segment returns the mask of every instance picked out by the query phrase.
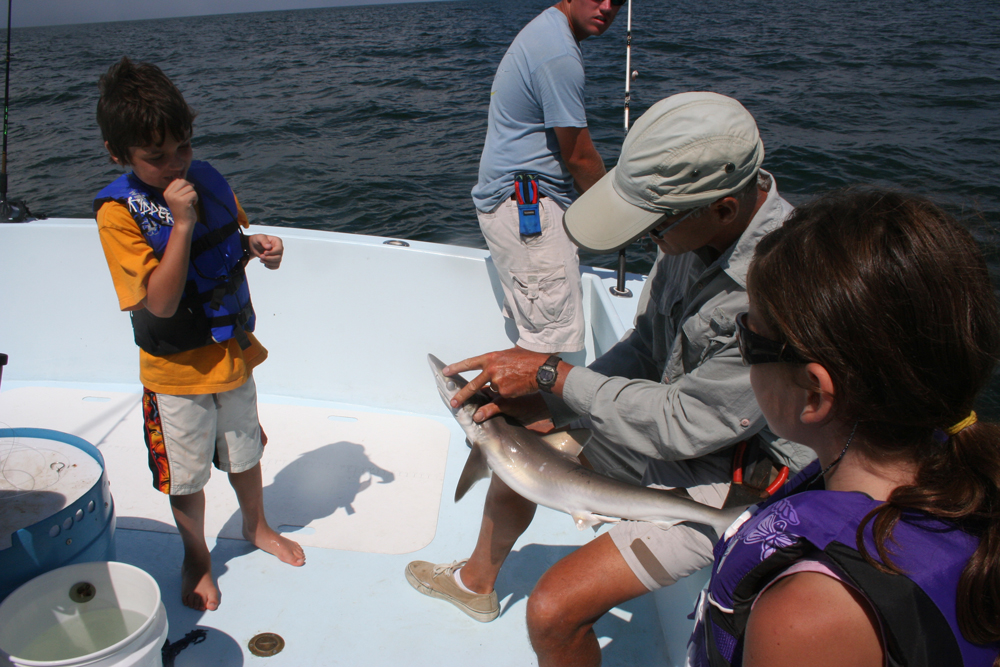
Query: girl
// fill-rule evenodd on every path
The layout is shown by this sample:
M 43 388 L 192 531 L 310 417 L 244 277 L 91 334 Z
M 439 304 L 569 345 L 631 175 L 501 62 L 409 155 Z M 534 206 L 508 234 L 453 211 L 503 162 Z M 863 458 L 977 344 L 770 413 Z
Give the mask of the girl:
M 979 421 L 972 404 L 991 376 L 1000 346 L 1000 315 L 984 261 L 970 235 L 932 203 L 900 194 L 868 190 L 848 190 L 829 194 L 802 208 L 759 244 L 748 278 L 749 312 L 738 316 L 739 344 L 760 406 L 774 433 L 815 449 L 819 460 L 728 531 L 716 548 L 712 580 L 700 604 L 690 660 L 696 665 L 880 667 L 884 665 L 1000 666 L 1000 427 Z

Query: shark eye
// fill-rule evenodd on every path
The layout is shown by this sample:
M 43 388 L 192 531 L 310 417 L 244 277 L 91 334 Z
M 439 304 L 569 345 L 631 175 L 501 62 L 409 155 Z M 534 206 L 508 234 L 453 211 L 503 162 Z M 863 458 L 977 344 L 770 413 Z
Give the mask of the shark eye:
M 448 381 L 447 386 L 446 384 L 448 391 L 453 391 L 457 389 L 456 385 L 454 381 Z

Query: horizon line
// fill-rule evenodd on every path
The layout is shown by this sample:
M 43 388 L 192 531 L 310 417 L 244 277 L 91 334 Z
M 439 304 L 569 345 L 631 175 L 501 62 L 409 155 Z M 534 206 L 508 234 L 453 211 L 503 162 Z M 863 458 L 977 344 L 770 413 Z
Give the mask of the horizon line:
M 103 0 L 100 7 L 93 7 L 98 3 L 91 0 L 84 8 L 75 0 L 58 0 L 33 7 L 35 15 L 25 20 L 18 20 L 16 1 L 12 11 L 11 29 L 16 29 L 147 21 L 220 16 L 235 14 L 246 14 L 354 7 L 372 5 L 410 4 L 436 2 L 461 1 L 466 0 L 290 0 L 290 6 L 273 7 L 286 0 L 256 0 L 257 8 L 246 9 L 247 0 L 218 0 L 212 3 L 206 3 L 202 0 L 191 0 L 173 3 L 173 14 L 165 6 L 141 4 L 130 7 L 129 15 L 122 15 L 120 8 L 123 0 Z M 98 17 L 94 19 L 86 17 L 95 13 Z

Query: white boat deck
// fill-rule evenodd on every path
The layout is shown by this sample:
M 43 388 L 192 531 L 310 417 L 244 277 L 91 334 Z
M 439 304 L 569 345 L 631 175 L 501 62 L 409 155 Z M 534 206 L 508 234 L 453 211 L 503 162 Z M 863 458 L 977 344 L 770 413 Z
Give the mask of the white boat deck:
M 526 634 L 524 616 L 526 597 L 544 569 L 595 535 L 577 530 L 569 516 L 542 508 L 510 557 L 497 584 L 503 612 L 495 622 L 480 625 L 446 603 L 417 594 L 405 581 L 402 570 L 410 560 L 450 561 L 467 557 L 475 542 L 487 483 L 481 483 L 458 504 L 451 499 L 467 454 L 464 436 L 438 397 L 425 359 L 429 351 L 447 362 L 511 345 L 499 307 L 500 289 L 485 251 L 412 242 L 408 248 L 386 246 L 383 239 L 294 229 L 253 228 L 283 237 L 286 247 L 284 263 L 276 273 L 253 263 L 248 270 L 258 318 L 257 334 L 271 356 L 256 372 L 261 421 L 269 439 L 262 465 L 268 521 L 304 544 L 308 563 L 300 569 L 286 565 L 240 540 L 239 510 L 224 475 L 216 473 L 208 487 L 207 533 L 223 602 L 216 612 L 195 612 L 180 604 L 179 573 L 182 550 L 165 498 L 151 487 L 141 432 L 137 355 L 127 316 L 118 311 L 93 221 L 52 220 L 0 227 L 0 240 L 8 255 L 0 267 L 0 351 L 11 355 L 0 386 L 0 426 L 49 428 L 79 435 L 103 451 L 117 509 L 117 558 L 145 569 L 159 582 L 168 615 L 170 642 L 197 628 L 208 629 L 207 640 L 178 654 L 175 665 L 536 665 Z M 665 665 L 682 663 L 692 591 L 679 589 L 670 596 L 644 596 L 610 612 L 595 628 L 604 648 L 604 665 Z M 592 324 L 586 351 L 576 361 L 587 362 L 614 342 L 631 322 L 642 279 L 632 275 L 633 300 L 616 300 L 606 292 L 615 276 L 599 269 L 585 276 L 585 309 Z M 286 641 L 282 653 L 264 659 L 250 654 L 247 642 L 259 632 L 276 632 Z

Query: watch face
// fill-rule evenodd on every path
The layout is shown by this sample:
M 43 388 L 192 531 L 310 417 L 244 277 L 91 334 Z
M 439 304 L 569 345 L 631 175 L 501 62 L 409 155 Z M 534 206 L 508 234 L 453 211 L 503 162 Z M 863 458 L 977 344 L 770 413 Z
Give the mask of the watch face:
M 555 370 L 549 367 L 541 367 L 537 374 L 537 380 L 539 384 L 549 385 L 555 382 L 556 376 Z

